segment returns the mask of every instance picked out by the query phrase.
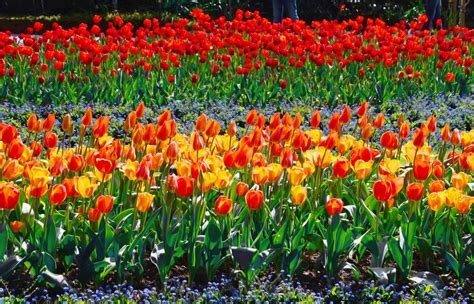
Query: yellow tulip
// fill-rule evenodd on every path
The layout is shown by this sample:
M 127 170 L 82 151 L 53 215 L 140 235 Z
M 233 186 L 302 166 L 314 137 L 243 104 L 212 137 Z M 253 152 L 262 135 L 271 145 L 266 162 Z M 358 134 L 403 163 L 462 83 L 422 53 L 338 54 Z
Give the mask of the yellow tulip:
M 120 170 L 128 179 L 133 181 L 137 179 L 136 174 L 139 165 L 140 164 L 136 161 L 127 160 L 126 163 L 125 163 L 120 166 Z
M 296 185 L 291 187 L 291 195 L 292 201 L 295 205 L 299 205 L 303 203 L 306 200 L 307 196 L 307 188 L 303 186 L 299 185 Z
M 438 211 L 444 204 L 446 201 L 446 199 L 443 193 L 442 192 L 439 192 L 435 193 L 429 193 L 428 196 L 428 205 L 430 209 L 434 211 Z
M 215 173 L 217 178 L 215 184 L 216 188 L 221 189 L 223 189 L 227 187 L 230 183 L 232 179 L 232 176 L 230 172 L 226 170 L 220 170 Z
M 470 181 L 472 177 L 472 176 L 463 172 L 459 172 L 461 173 L 455 173 L 452 175 L 451 182 L 454 187 L 462 191 L 467 185 Z
M 298 185 L 302 183 L 306 176 L 305 175 L 304 170 L 303 168 L 294 166 L 295 167 L 289 168 L 287 170 L 288 174 L 290 183 L 292 185 Z
M 190 162 L 186 160 L 180 160 L 175 163 L 176 168 L 178 176 L 189 177 L 191 174 L 191 162 Z
M 354 145 L 355 139 L 352 135 L 342 135 L 339 139 L 339 140 L 336 146 L 337 151 L 341 154 L 344 154 Z
M 260 186 L 264 184 L 268 181 L 269 174 L 268 173 L 268 169 L 265 167 L 261 166 L 259 167 L 254 167 L 252 170 L 252 178 L 255 184 L 260 185 Z
M 205 172 L 203 173 L 202 174 L 202 180 L 201 187 L 200 187 L 202 192 L 208 192 L 214 185 L 217 180 L 217 175 L 211 172 Z
M 76 191 L 80 194 L 82 198 L 88 198 L 92 196 L 98 187 L 98 184 L 92 181 L 89 177 L 85 176 L 82 176 L 78 178 Z
M 283 171 L 283 167 L 280 164 L 276 163 L 272 163 L 267 166 L 268 172 L 268 178 L 269 182 L 273 183 L 277 181 L 280 177 Z
M 474 202 L 474 197 L 472 197 L 465 195 L 461 195 L 457 201 L 455 203 L 455 207 L 459 214 L 464 214 L 468 213 L 471 207 Z
M 147 212 L 150 208 L 155 196 L 147 192 L 141 192 L 139 193 L 138 193 L 136 205 L 137 210 L 141 212 Z
M 355 162 L 353 170 L 354 170 L 356 177 L 360 180 L 362 180 L 368 177 L 372 170 L 373 162 L 372 160 L 366 162 L 360 159 Z
M 452 187 L 450 187 L 444 191 L 445 201 L 447 206 L 452 207 L 454 207 L 456 202 L 457 201 L 458 201 L 462 193 L 459 189 Z
M 379 166 L 386 171 L 390 172 L 391 174 L 395 174 L 399 171 L 401 164 L 400 160 L 396 159 L 385 159 L 380 162 Z

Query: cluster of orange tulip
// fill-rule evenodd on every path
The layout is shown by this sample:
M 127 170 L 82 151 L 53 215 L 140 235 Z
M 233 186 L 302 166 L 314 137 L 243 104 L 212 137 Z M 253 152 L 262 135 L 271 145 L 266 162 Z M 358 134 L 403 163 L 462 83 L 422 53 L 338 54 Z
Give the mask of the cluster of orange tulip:
M 375 213 L 375 239 L 390 230 L 382 231 L 390 209 L 409 210 L 407 215 L 418 214 L 420 223 L 427 220 L 435 228 L 434 218 L 446 216 L 446 224 L 455 212 L 470 221 L 473 201 L 471 180 L 474 169 L 474 131 L 451 131 L 447 124 L 441 130 L 441 143 L 432 148 L 437 127 L 436 117 L 431 117 L 410 135 L 410 123 L 399 116 L 398 131 L 385 131 L 378 141 L 375 136 L 386 122 L 383 113 L 373 117 L 368 114 L 368 104 L 364 101 L 354 114 L 348 106 L 340 113 L 335 112 L 329 121 L 327 135 L 320 129 L 321 117 L 317 110 L 306 127 L 301 115 L 275 114 L 268 120 L 254 109 L 247 114 L 245 130 L 239 130 L 233 120 L 223 132 L 221 124 L 203 114 L 197 119 L 194 132 L 188 136 L 176 132 L 176 122 L 169 111 L 159 114 L 156 124 L 142 124 L 140 120 L 145 110 L 143 102 L 125 120 L 123 138 L 113 138 L 107 134 L 110 117 L 100 117 L 93 122 L 92 109 L 87 109 L 80 126 L 72 125 L 70 115 L 63 116 L 60 128 L 55 128 L 56 116 L 50 113 L 44 120 L 31 113 L 26 125 L 30 133 L 27 139 L 20 138 L 16 126 L 0 124 L 0 207 L 3 223 L 8 223 L 14 234 L 9 237 L 11 249 L 15 246 L 15 238 L 29 239 L 33 237 L 38 221 L 44 220 L 45 234 L 50 217 L 56 226 L 65 223 L 67 233 L 85 232 L 85 225 L 98 233 L 98 222 L 118 226 L 113 217 L 132 209 L 130 231 L 158 230 L 164 224 L 168 233 L 169 222 L 181 222 L 198 230 L 191 239 L 206 230 L 200 223 L 214 220 L 222 225 L 221 230 L 230 234 L 232 227 L 248 223 L 244 228 L 248 247 L 257 246 L 257 227 L 265 227 L 270 235 L 292 215 L 302 219 L 316 214 L 321 206 L 328 213 L 321 218 L 344 216 L 356 226 L 372 230 L 370 216 Z M 71 147 L 66 144 L 79 126 L 79 143 Z M 271 224 L 267 220 L 274 210 L 284 215 Z M 348 124 L 354 115 L 357 122 L 355 129 L 349 130 Z M 355 206 L 355 212 L 343 212 L 349 206 Z M 435 243 L 450 241 L 435 239 Z M 432 212 L 431 219 L 423 216 Z M 161 218 L 151 217 L 158 213 Z M 243 220 L 250 216 L 250 222 Z

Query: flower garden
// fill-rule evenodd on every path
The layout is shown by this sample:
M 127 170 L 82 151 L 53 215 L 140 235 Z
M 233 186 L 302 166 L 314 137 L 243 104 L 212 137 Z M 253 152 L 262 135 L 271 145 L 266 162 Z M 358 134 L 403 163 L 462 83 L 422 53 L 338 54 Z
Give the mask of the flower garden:
M 214 19 L 197 8 L 189 20 L 184 18 L 165 24 L 147 18 L 139 28 L 117 17 L 108 23 L 96 15 L 90 23 L 66 29 L 55 23 L 50 30 L 37 21 L 25 34 L 0 33 L 0 302 L 58 301 L 191 302 L 390 302 L 431 300 L 465 302 L 473 301 L 474 252 L 472 219 L 474 198 L 474 102 L 473 97 L 474 29 L 453 27 L 432 32 L 422 29 L 426 18 L 389 25 L 381 21 L 359 17 L 355 20 L 271 23 L 256 12 L 238 11 L 234 20 Z

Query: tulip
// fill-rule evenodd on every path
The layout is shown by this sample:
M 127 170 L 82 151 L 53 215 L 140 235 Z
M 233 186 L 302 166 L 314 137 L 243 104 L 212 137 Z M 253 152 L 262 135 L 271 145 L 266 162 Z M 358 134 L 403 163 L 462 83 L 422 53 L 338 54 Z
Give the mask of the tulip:
M 129 113 L 124 123 L 124 129 L 127 134 L 129 131 L 135 127 L 137 119 L 136 113 L 137 112 L 133 111 Z
M 450 132 L 450 126 L 447 124 L 442 128 L 441 133 L 441 138 L 443 142 L 447 142 L 450 141 L 451 137 Z
M 429 191 L 434 193 L 435 192 L 441 192 L 445 190 L 445 185 L 443 181 L 439 180 L 435 180 L 431 182 L 429 186 Z
M 11 210 L 15 209 L 18 203 L 20 195 L 20 191 L 16 186 L 15 184 L 11 183 L 0 182 L 0 209 L 4 209 Z
M 85 165 L 85 161 L 83 156 L 79 154 L 74 154 L 69 161 L 68 166 L 69 169 L 74 172 L 78 172 L 84 169 Z
M 363 127 L 362 128 L 361 132 L 361 136 L 364 141 L 368 141 L 370 138 L 372 134 L 372 127 L 370 123 L 369 123 Z
M 180 197 L 184 197 L 183 198 L 191 196 L 192 193 L 194 189 L 194 181 L 192 178 L 186 177 L 178 177 L 177 182 L 176 194 Z
M 153 202 L 155 195 L 153 195 L 147 192 L 140 192 L 139 194 L 138 192 L 137 198 L 136 207 L 138 211 L 143 213 L 148 211 L 150 209 L 151 205 Z
M 78 178 L 76 177 L 72 178 L 66 178 L 62 180 L 61 184 L 65 186 L 67 191 L 67 196 L 70 197 L 77 197 L 80 195 L 76 190 Z
M 115 162 L 106 158 L 102 158 L 99 157 L 95 158 L 94 163 L 95 167 L 101 172 L 105 174 L 111 174 L 113 171 L 115 167 Z
M 53 185 L 49 193 L 49 199 L 51 204 L 55 205 L 59 205 L 63 203 L 67 197 L 67 189 L 64 185 L 60 184 Z
M 451 187 L 441 193 L 444 195 L 446 205 L 449 207 L 454 207 L 456 202 L 462 194 L 461 190 L 458 189 L 453 187 Z
M 201 136 L 197 132 L 193 132 L 191 135 L 190 141 L 191 141 L 193 149 L 196 151 L 198 151 L 204 148 L 204 143 Z
M 179 153 L 179 148 L 176 142 L 173 141 L 167 146 L 165 154 L 165 158 L 168 159 L 169 162 L 173 162 L 177 157 Z
M 87 127 L 91 125 L 92 123 L 92 111 L 91 107 L 88 107 L 86 111 L 86 112 L 82 118 L 82 125 L 86 126 Z
M 195 127 L 197 132 L 204 132 L 206 127 L 207 122 L 207 118 L 205 114 L 201 114 L 196 121 L 196 123 Z
M 99 211 L 104 214 L 109 214 L 111 211 L 113 207 L 115 197 L 108 195 L 101 195 L 97 198 L 96 202 L 96 206 Z
M 429 176 L 431 172 L 431 166 L 429 162 L 430 161 L 422 161 L 418 160 L 417 162 L 415 159 L 415 164 L 413 170 L 415 178 L 419 180 L 426 180 Z
M 453 173 L 453 174 L 451 178 L 451 182 L 454 187 L 462 191 L 468 184 L 470 181 L 472 177 L 472 176 L 463 172 L 458 172 L 460 173 Z
M 84 176 L 82 176 L 78 178 L 78 179 L 76 187 L 76 191 L 79 193 L 82 198 L 88 198 L 92 196 L 96 190 L 98 186 L 98 184 L 91 181 L 88 177 Z
M 272 163 L 267 166 L 268 172 L 268 181 L 272 183 L 277 182 L 280 177 L 283 171 L 283 167 L 279 164 L 276 163 Z
M 24 151 L 25 151 L 25 146 L 18 137 L 17 139 L 12 140 L 8 147 L 8 157 L 12 159 L 18 159 L 22 156 Z
M 347 124 L 349 121 L 351 117 L 351 111 L 349 107 L 350 106 L 345 106 L 345 107 L 342 112 L 340 118 L 340 122 L 343 124 Z
M 1 138 L 4 144 L 10 144 L 14 139 L 18 137 L 18 130 L 16 127 L 8 125 L 3 131 L 4 132 L 0 133 L 2 137 Z
M 350 170 L 350 163 L 348 160 L 344 159 L 339 159 L 335 161 L 333 167 L 333 174 L 335 178 L 345 178 L 348 174 Z
M 321 118 L 320 112 L 319 111 L 315 111 L 312 116 L 310 123 L 310 126 L 314 129 L 318 128 L 320 124 Z
M 249 189 L 249 185 L 243 182 L 238 182 L 236 186 L 236 191 L 237 195 L 241 197 L 245 196 L 245 195 Z
M 300 205 L 306 200 L 307 196 L 307 188 L 303 186 L 299 185 L 296 185 L 291 187 L 291 194 L 292 202 L 296 205 Z
M 458 129 L 454 129 L 451 136 L 451 144 L 455 146 L 459 145 L 461 142 L 461 137 Z
M 64 132 L 70 135 L 72 135 L 73 131 L 73 127 L 72 125 L 71 118 L 70 114 L 66 114 L 63 119 L 61 127 Z
M 432 193 L 428 194 L 428 205 L 430 209 L 434 211 L 438 211 L 444 204 L 446 200 L 444 194 L 440 192 L 438 193 Z
M 29 132 L 35 132 L 39 123 L 39 121 L 36 115 L 35 114 L 31 114 L 28 119 L 27 122 L 27 128 Z
M 427 126 L 428 130 L 430 133 L 434 133 L 436 131 L 437 127 L 436 117 L 432 115 L 428 118 L 426 126 Z
M 14 233 L 18 233 L 25 225 L 25 223 L 21 221 L 14 221 L 10 222 L 10 227 Z
M 356 176 L 359 180 L 363 180 L 368 177 L 372 170 L 373 162 L 372 160 L 368 161 L 365 161 L 360 159 L 355 162 L 354 167 L 353 169 Z
M 101 214 L 100 210 L 95 208 L 90 208 L 89 212 L 88 213 L 88 217 L 91 222 L 95 222 L 99 221 Z
M 300 167 L 293 167 L 287 169 L 288 175 L 289 180 L 291 185 L 298 185 L 302 183 L 306 176 L 305 177 L 304 169 Z
M 92 130 L 92 132 L 95 138 L 99 138 L 105 136 L 108 130 L 109 123 L 110 119 L 110 117 L 107 117 L 103 116 L 96 120 L 96 121 Z
M 226 215 L 230 212 L 232 211 L 232 200 L 228 198 L 224 195 L 220 195 L 222 196 L 219 196 L 215 203 L 214 209 L 217 215 Z
M 424 193 L 424 185 L 421 183 L 413 183 L 409 185 L 408 185 L 406 189 L 407 197 L 409 200 L 414 201 L 419 201 L 423 195 Z
M 264 200 L 264 196 L 262 191 L 258 190 L 250 190 L 246 193 L 245 198 L 247 205 L 251 210 L 256 210 L 260 209 L 262 205 Z
M 379 129 L 383 126 L 385 121 L 385 117 L 383 113 L 379 113 L 381 114 L 378 114 L 373 124 L 373 126 L 375 129 Z
M 331 198 L 327 201 L 326 205 L 326 209 L 327 213 L 331 216 L 341 213 L 343 210 L 344 205 L 342 200 L 338 198 Z
M 375 197 L 378 201 L 382 201 L 385 202 L 387 201 L 395 195 L 396 191 L 395 183 L 391 181 L 384 181 L 378 180 L 374 183 L 373 188 L 373 193 Z
M 143 117 L 145 110 L 145 106 L 144 102 L 140 102 L 140 103 L 137 107 L 135 111 L 136 112 L 136 116 L 139 120 L 142 116 Z
M 15 179 L 23 174 L 24 167 L 23 166 L 19 164 L 18 160 L 14 159 L 16 160 L 7 160 L 2 170 L 2 177 L 8 180 L 10 180 Z
M 365 101 L 361 103 L 361 105 L 357 111 L 357 116 L 361 117 L 365 115 L 367 113 L 368 107 L 368 103 Z
M 291 148 L 287 147 L 284 147 L 281 153 L 281 164 L 283 168 L 288 168 L 292 166 L 293 162 L 293 151 Z
M 383 133 L 380 139 L 380 142 L 383 148 L 390 150 L 394 150 L 398 148 L 399 142 L 397 137 L 395 133 L 390 131 Z
M 456 200 L 455 207 L 456 209 L 459 214 L 466 214 L 469 212 L 472 205 L 473 203 L 474 205 L 474 197 L 472 197 L 465 195 L 461 195 L 457 201 Z
M 410 127 L 409 123 L 405 122 L 401 122 L 403 123 L 400 126 L 399 136 L 402 140 L 403 139 L 409 138 L 408 137 L 410 133 Z
M 55 115 L 53 114 L 48 114 L 47 118 L 43 121 L 42 128 L 46 131 L 52 131 L 50 130 L 54 127 L 55 121 Z
M 268 181 L 268 169 L 265 167 L 254 167 L 252 171 L 252 178 L 255 184 L 260 185 L 260 186 L 264 184 Z
M 438 161 L 433 162 L 432 171 L 433 169 L 433 174 L 436 178 L 440 179 L 444 177 L 445 175 L 445 169 L 443 164 L 441 161 L 437 160 Z
M 246 123 L 250 126 L 251 126 L 255 125 L 256 121 L 256 120 L 258 113 L 256 110 L 250 110 L 246 117 Z

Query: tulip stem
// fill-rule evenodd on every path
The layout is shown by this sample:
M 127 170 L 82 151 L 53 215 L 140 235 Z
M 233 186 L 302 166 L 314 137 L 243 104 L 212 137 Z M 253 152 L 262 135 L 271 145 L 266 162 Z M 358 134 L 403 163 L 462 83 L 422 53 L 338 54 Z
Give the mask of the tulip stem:
M 253 220 L 253 212 L 254 211 L 250 210 L 249 217 L 249 225 L 247 237 L 248 237 L 247 242 L 247 247 L 250 248 L 251 248 L 251 236 Z

